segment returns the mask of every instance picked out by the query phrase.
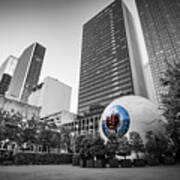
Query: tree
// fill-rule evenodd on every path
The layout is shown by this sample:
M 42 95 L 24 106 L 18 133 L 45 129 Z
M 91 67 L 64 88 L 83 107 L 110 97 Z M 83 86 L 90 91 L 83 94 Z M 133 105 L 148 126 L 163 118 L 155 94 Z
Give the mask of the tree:
M 52 135 L 53 132 L 49 129 L 45 129 L 42 131 L 40 131 L 39 136 L 38 140 L 39 138 L 39 144 L 41 144 L 43 148 L 43 151 L 47 151 L 49 153 L 50 152 L 50 148 L 52 145 L 52 137 L 51 139 Z
M 111 134 L 109 137 L 109 139 L 106 145 L 106 149 L 105 147 L 106 151 L 106 154 L 111 158 L 115 158 L 116 153 L 118 148 L 118 140 L 116 135 L 115 134 Z
M 147 133 L 146 131 L 146 136 L 145 136 L 147 141 L 145 145 L 146 150 L 148 154 L 149 154 L 154 158 L 158 157 L 158 147 L 156 141 L 155 135 L 152 131 L 148 131 Z
M 82 144 L 83 146 L 82 141 L 85 137 L 85 135 L 80 135 L 76 137 L 75 136 L 75 140 L 74 147 L 75 145 L 74 149 L 75 153 L 80 153 L 82 146 L 81 148 Z
M 139 133 L 138 133 L 134 131 L 132 132 L 130 132 L 130 144 L 132 151 L 133 149 L 136 154 L 137 159 L 139 159 L 139 152 L 143 152 L 144 150 L 144 146 L 143 141 Z
M 93 136 L 92 143 L 90 150 L 92 155 L 98 159 L 103 159 L 105 156 L 105 147 L 104 140 L 99 136 L 101 135 L 98 135 L 94 137 Z
M 24 122 L 25 124 L 22 126 L 21 126 L 23 130 L 22 136 L 23 142 L 24 143 L 28 144 L 27 145 L 27 146 L 31 146 L 32 144 L 36 144 L 37 146 L 38 142 L 37 131 L 38 126 L 38 122 L 33 118 Z
M 57 127 L 54 123 L 48 124 L 50 123 L 45 122 L 41 122 L 37 120 L 33 116 L 30 120 L 24 119 L 23 120 L 23 116 L 19 113 L 13 110 L 10 112 L 0 109 L 0 140 L 6 142 L 6 144 L 10 144 L 16 142 L 17 145 L 23 149 L 25 148 L 20 146 L 22 146 L 26 144 L 27 148 L 31 147 L 32 145 L 38 147 L 36 146 L 41 145 L 43 146 L 43 150 L 46 151 L 46 149 L 49 153 L 51 147 L 60 149 L 60 143 L 61 137 Z M 67 137 L 65 141 L 67 144 Z
M 171 64 L 170 63 L 166 61 L 167 65 L 167 69 L 162 78 L 161 77 L 161 82 L 163 86 L 167 91 L 166 92 L 162 94 L 162 100 L 164 111 L 164 115 L 168 122 L 168 126 L 167 127 L 168 132 L 175 143 L 180 154 L 180 62 L 175 62 Z
M 172 142 L 171 141 L 171 140 L 167 134 L 162 134 L 160 133 L 156 134 L 151 131 L 149 131 L 146 133 L 146 137 L 147 141 L 145 145 L 146 150 L 149 155 L 151 155 L 151 157 L 159 159 L 159 160 L 165 155 L 169 156 L 173 156 L 173 152 L 174 154 L 176 151 L 175 147 L 174 147 Z
M 71 143 L 71 134 L 70 136 L 71 131 L 68 129 L 63 127 L 62 126 L 60 130 L 61 140 L 61 147 L 63 150 L 64 148 L 66 152 L 72 152 Z
M 80 147 L 80 155 L 82 159 L 93 159 L 94 154 L 92 152 L 92 148 L 91 150 L 93 143 L 93 135 L 91 134 L 87 134 L 89 135 L 85 135 L 81 142 Z
M 8 144 L 13 144 L 11 143 L 16 142 L 19 146 L 22 142 L 22 130 L 20 126 L 19 127 L 21 120 L 22 122 L 22 115 L 21 117 L 20 113 L 16 113 L 12 110 L 11 112 L 6 111 L 2 109 L 0 111 L 0 140 L 6 140 L 5 142 Z
M 4 112 L 1 108 L 0 110 L 0 141 L 7 139 L 6 138 L 5 134 L 6 130 L 5 129 L 5 125 Z
M 51 145 L 53 148 L 57 148 L 58 149 L 58 153 L 60 153 L 60 148 L 61 138 L 61 134 L 58 132 L 54 132 L 56 131 L 52 132 L 50 142 L 51 140 Z
M 118 137 L 118 154 L 124 156 L 124 159 L 126 159 L 126 155 L 127 156 L 131 154 L 131 152 L 130 144 L 127 137 L 125 136 L 121 137 Z

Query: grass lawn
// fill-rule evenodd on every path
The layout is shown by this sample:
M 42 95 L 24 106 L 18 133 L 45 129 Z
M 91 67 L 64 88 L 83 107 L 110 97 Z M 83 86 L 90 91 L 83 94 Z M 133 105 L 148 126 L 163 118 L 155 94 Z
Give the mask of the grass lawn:
M 112 169 L 108 168 L 102 169 L 93 169 L 74 167 L 70 165 L 51 165 L 47 166 L 45 165 L 39 166 L 35 165 L 33 166 L 0 166 L 0 180 L 130 180 L 128 179 L 137 180 L 179 180 L 180 178 L 180 165 L 170 166 L 145 167 L 143 168 L 116 168 Z

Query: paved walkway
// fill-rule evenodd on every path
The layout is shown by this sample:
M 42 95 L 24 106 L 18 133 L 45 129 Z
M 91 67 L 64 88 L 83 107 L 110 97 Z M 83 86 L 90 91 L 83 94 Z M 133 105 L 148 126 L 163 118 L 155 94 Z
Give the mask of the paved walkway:
M 180 165 L 172 166 L 147 167 L 143 168 L 118 168 L 112 169 L 108 168 L 102 169 L 93 169 L 74 167 L 70 165 L 51 165 L 47 166 L 46 165 L 42 166 L 0 166 L 0 180 L 130 180 L 170 180 L 179 180 L 180 178 Z

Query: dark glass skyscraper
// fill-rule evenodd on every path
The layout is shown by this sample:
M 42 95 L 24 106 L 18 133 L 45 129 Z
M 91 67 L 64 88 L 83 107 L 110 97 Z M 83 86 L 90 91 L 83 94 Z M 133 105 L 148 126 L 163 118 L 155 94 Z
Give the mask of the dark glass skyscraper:
M 149 58 L 149 62 L 153 77 L 154 84 L 156 92 L 157 100 L 161 103 L 161 93 L 163 93 L 167 90 L 161 86 L 160 79 L 166 70 L 166 60 L 170 63 L 174 61 L 180 61 L 180 0 L 136 0 L 136 3 L 139 14 L 142 27 L 145 41 L 148 54 Z
M 88 111 L 90 106 L 94 104 L 99 104 L 105 106 L 111 102 L 114 99 L 121 96 L 131 94 L 135 94 L 139 95 L 146 96 L 146 94 L 144 87 L 137 92 L 136 89 L 137 86 L 134 83 L 132 73 L 132 68 L 136 68 L 136 61 L 133 66 L 130 61 L 125 24 L 124 21 L 123 9 L 121 5 L 121 1 L 116 0 L 85 24 L 84 23 L 83 32 L 82 50 L 81 59 L 81 65 L 80 80 L 79 93 L 78 112 L 80 113 Z M 138 63 L 138 71 L 142 71 L 141 67 Z M 143 82 L 139 78 L 139 82 L 145 86 Z
M 9 87 L 11 81 L 12 75 L 13 77 L 14 70 L 15 70 L 18 59 L 15 57 L 11 55 L 2 63 L 2 65 L 0 67 L 0 93 L 1 95 L 5 95 L 5 94 L 7 91 Z
M 12 98 L 19 100 L 23 102 L 27 102 L 28 97 L 32 91 L 33 88 L 37 85 L 39 78 L 43 61 L 43 60 L 45 53 L 45 48 L 39 44 L 38 43 L 34 43 L 27 48 L 26 48 L 20 57 L 19 57 L 17 65 L 12 79 L 10 85 L 9 90 L 7 94 L 7 97 Z

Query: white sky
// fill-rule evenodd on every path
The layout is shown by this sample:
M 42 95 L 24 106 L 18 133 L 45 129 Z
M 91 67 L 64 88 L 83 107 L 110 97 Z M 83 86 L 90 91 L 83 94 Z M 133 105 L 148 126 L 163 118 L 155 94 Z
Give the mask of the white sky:
M 50 76 L 56 78 L 60 81 L 72 87 L 71 108 L 70 110 L 75 113 L 77 112 L 78 93 L 81 51 L 82 31 L 82 26 L 95 15 L 114 0 L 8 0 L 4 1 L 0 1 L 0 65 L 10 54 L 19 57 L 25 48 L 36 41 L 43 45 L 47 48 L 40 78 L 40 83 L 45 77 Z M 123 0 L 129 8 L 135 18 L 137 15 L 133 5 L 135 0 Z M 143 42 L 141 38 L 139 42 Z M 145 52 L 144 48 L 141 52 Z
M 36 41 L 45 46 L 47 49 L 42 69 L 40 80 L 41 81 L 47 76 L 51 76 L 71 86 L 72 88 L 71 111 L 76 113 L 77 109 L 79 78 L 82 34 L 82 27 L 84 23 L 113 1 L 114 0 L 7 0 L 5 1 L 0 1 L 0 64 L 11 54 L 19 57 L 25 48 Z

